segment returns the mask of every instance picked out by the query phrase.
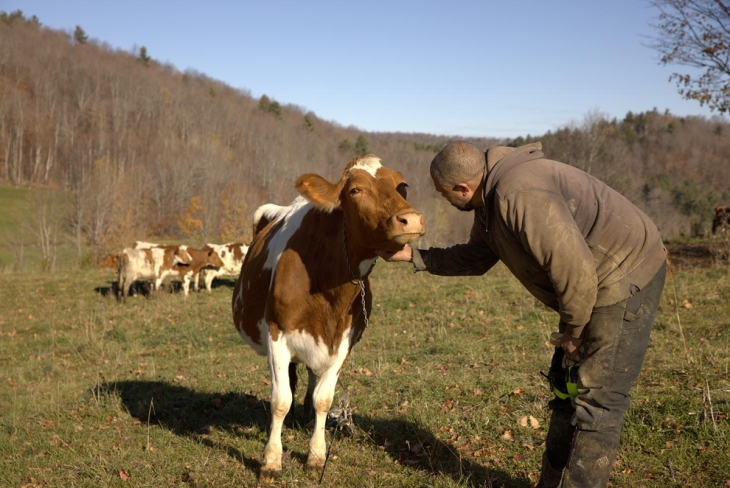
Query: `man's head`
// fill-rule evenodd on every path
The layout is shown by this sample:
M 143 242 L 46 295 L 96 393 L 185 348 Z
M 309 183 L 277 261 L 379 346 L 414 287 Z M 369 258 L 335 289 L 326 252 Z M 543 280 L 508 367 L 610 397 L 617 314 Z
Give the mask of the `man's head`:
M 469 211 L 484 205 L 481 193 L 481 189 L 486 171 L 486 164 L 485 153 L 475 146 L 467 142 L 458 141 L 450 144 L 440 151 L 431 162 L 430 171 L 435 187 L 450 204 L 460 210 Z

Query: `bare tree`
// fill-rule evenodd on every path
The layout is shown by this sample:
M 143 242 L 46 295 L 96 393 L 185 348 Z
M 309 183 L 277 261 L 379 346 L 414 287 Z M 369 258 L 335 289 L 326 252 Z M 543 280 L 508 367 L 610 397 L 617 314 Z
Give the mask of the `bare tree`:
M 657 23 L 652 26 L 659 32 L 651 47 L 659 51 L 661 65 L 673 64 L 699 69 L 704 72 L 698 76 L 689 74 L 673 73 L 669 79 L 676 82 L 680 94 L 686 99 L 699 101 L 700 105 L 707 105 L 710 109 L 724 113 L 730 110 L 730 0 L 652 0 L 651 4 L 658 8 L 660 12 Z

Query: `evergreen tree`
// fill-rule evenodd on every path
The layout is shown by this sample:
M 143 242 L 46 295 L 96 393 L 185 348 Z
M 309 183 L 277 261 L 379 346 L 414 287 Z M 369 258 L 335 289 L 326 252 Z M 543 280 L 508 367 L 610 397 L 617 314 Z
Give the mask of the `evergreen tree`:
M 338 148 L 342 151 L 349 151 L 352 147 L 350 140 L 346 138 L 341 141 L 340 142 Z
M 280 119 L 282 118 L 281 109 L 280 105 L 276 100 L 272 100 L 265 94 L 260 97 L 259 103 L 259 109 L 267 113 L 272 114 L 275 118 Z
M 304 125 L 305 129 L 311 132 L 315 130 L 314 121 L 314 117 L 311 113 L 307 113 L 304 117 Z
M 354 148 L 356 154 L 360 155 L 364 155 L 369 152 L 368 145 L 366 138 L 361 134 L 356 141 Z
M 141 46 L 139 53 L 138 60 L 140 62 L 145 66 L 149 66 L 149 63 L 151 59 L 147 53 L 147 50 L 145 46 Z
M 84 30 L 78 25 L 77 25 L 74 32 L 74 38 L 77 44 L 86 44 L 88 40 L 88 37 Z
M 23 14 L 21 10 L 16 10 L 9 14 L 4 11 L 0 11 L 0 21 L 10 26 L 16 19 L 25 20 Z

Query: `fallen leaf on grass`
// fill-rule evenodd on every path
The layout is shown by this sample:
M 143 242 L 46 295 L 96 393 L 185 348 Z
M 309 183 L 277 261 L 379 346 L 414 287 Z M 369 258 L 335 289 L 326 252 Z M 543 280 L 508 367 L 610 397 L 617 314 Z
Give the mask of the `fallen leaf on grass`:
M 534 417 L 530 415 L 528 418 L 528 416 L 524 416 L 520 418 L 519 422 L 521 426 L 526 427 L 529 425 L 532 429 L 536 430 L 539 429 L 540 425 L 538 420 Z
M 366 376 L 372 376 L 373 374 L 369 369 L 361 367 L 356 368 L 358 369 L 352 370 L 351 369 L 350 374 L 362 374 Z
M 506 440 L 509 441 L 514 441 L 511 430 L 506 430 L 501 437 Z
M 684 300 L 682 303 L 682 307 L 689 310 L 693 308 L 693 306 L 688 300 Z
M 130 475 L 124 469 L 120 469 L 119 474 L 122 481 L 127 481 L 130 477 Z

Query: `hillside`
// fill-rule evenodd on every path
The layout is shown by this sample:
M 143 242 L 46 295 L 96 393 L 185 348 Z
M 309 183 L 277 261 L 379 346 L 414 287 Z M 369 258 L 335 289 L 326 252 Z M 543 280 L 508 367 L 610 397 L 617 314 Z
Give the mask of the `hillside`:
M 414 205 L 426 215 L 429 232 L 420 245 L 443 244 L 466 238 L 469 216 L 456 215 L 432 189 L 427 166 L 437 151 L 455 137 L 425 134 L 365 132 L 324 120 L 305 108 L 282 104 L 264 95 L 259 99 L 194 71 L 183 72 L 135 53 L 121 51 L 42 26 L 42 20 L 4 14 L 0 28 L 0 180 L 14 186 L 55 189 L 33 205 L 37 214 L 52 208 L 58 244 L 74 247 L 78 260 L 90 260 L 138 239 L 156 236 L 195 243 L 249 239 L 250 215 L 262 202 L 288 203 L 295 195 L 292 182 L 300 174 L 314 171 L 333 181 L 353 155 L 372 152 L 407 176 Z M 655 111 L 628 115 L 620 122 L 592 112 L 574 126 L 547 134 L 503 142 L 494 138 L 465 138 L 485 149 L 494 144 L 543 140 L 546 156 L 576 165 L 605 180 L 646 210 L 669 237 L 699 233 L 708 226 L 713 205 L 726 198 L 730 176 L 730 123 L 698 117 L 679 118 Z

